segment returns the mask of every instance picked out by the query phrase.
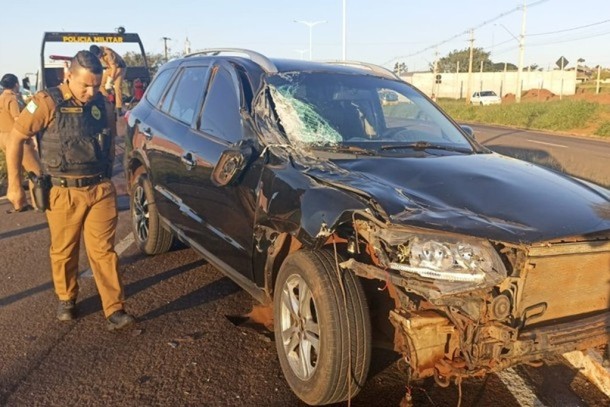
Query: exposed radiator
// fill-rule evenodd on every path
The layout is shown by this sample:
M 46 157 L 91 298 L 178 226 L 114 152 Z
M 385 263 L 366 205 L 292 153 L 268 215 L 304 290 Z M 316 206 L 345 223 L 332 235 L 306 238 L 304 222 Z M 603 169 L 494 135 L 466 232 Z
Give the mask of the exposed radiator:
M 533 247 L 529 249 L 528 262 L 522 275 L 523 284 L 520 297 L 517 302 L 516 314 L 522 318 L 525 313 L 526 325 L 530 325 L 561 318 L 572 317 L 610 309 L 610 242 L 587 242 L 555 244 L 549 247 Z

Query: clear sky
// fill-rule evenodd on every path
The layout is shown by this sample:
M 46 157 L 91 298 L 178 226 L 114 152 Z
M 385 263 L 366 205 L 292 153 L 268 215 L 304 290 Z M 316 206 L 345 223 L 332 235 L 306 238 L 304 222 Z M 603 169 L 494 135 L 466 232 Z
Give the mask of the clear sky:
M 313 59 L 342 59 L 342 0 L 219 0 L 215 1 L 203 0 L 108 0 L 101 2 L 50 0 L 5 0 L 2 6 L 3 16 L 0 26 L 0 74 L 11 72 L 20 76 L 38 69 L 42 36 L 44 31 L 113 32 L 117 26 L 124 26 L 127 31 L 140 34 L 146 51 L 156 53 L 164 52 L 164 37 L 172 38 L 166 42 L 173 53 L 182 51 L 187 36 L 193 50 L 214 47 L 232 47 L 249 48 L 273 57 L 307 59 L 309 46 L 309 27 L 296 21 L 327 21 L 312 28 Z M 474 27 L 475 46 L 490 51 L 492 61 L 518 63 L 519 47 L 518 38 L 521 33 L 523 0 L 446 0 L 426 1 L 404 0 L 346 0 L 346 49 L 347 59 L 366 61 L 392 67 L 395 62 L 406 62 L 409 71 L 426 70 L 435 57 L 435 51 L 441 57 L 456 49 L 465 49 L 468 45 L 468 30 Z M 580 57 L 590 66 L 610 67 L 610 0 L 527 0 L 525 51 L 525 65 L 536 64 L 546 69 L 553 68 L 557 59 L 564 55 L 572 68 Z

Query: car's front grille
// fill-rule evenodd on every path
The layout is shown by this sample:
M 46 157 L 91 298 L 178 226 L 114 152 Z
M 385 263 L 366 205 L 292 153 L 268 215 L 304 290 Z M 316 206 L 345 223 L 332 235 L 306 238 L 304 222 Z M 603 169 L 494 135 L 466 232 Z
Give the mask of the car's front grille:
M 528 255 L 528 261 L 522 275 L 521 295 L 518 295 L 516 314 L 525 320 L 525 326 L 558 319 L 580 316 L 590 313 L 610 309 L 610 242 L 606 241 L 592 242 L 564 243 L 538 247 L 530 247 Z

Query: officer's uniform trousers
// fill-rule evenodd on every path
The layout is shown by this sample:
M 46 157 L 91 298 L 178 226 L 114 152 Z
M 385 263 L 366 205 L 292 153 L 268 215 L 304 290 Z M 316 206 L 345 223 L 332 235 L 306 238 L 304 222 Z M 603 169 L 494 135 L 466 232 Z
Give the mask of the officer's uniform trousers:
M 118 67 L 116 73 L 117 71 L 117 77 L 114 81 L 113 88 L 115 99 L 115 108 L 122 108 L 123 102 L 123 84 L 126 73 L 126 67 Z M 106 68 L 103 73 L 101 82 L 102 86 L 100 89 L 101 93 L 105 96 L 109 95 L 107 91 L 104 87 L 108 78 L 108 72 L 111 68 Z
M 79 289 L 77 280 L 80 240 L 82 233 L 90 264 L 102 302 L 103 311 L 106 317 L 123 308 L 124 296 L 118 270 L 118 257 L 114 249 L 115 232 L 118 219 L 115 186 L 108 180 L 95 185 L 83 187 L 69 187 L 53 186 L 50 192 L 50 209 L 46 211 L 51 237 L 50 258 L 55 289 L 59 300 L 76 299 Z

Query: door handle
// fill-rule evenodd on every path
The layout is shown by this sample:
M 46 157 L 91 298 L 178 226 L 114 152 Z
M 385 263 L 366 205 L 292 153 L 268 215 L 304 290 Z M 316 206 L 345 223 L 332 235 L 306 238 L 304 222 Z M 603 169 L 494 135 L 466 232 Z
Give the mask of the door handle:
M 193 159 L 193 156 L 191 152 L 186 152 L 181 158 L 181 162 L 185 165 L 187 170 L 192 170 L 196 165 L 196 160 Z
M 152 140 L 153 136 L 152 133 L 152 129 L 149 127 L 146 128 L 142 130 L 143 133 L 145 138 L 149 141 Z

